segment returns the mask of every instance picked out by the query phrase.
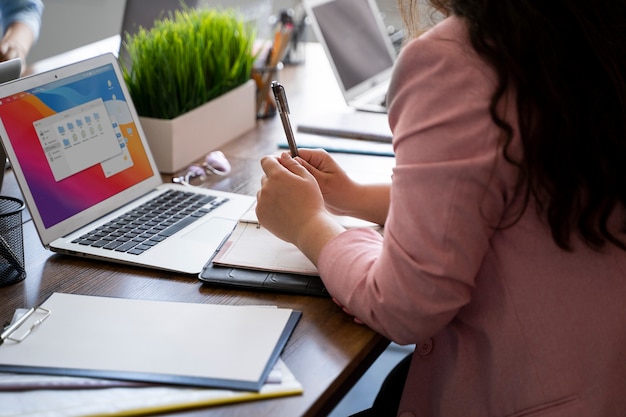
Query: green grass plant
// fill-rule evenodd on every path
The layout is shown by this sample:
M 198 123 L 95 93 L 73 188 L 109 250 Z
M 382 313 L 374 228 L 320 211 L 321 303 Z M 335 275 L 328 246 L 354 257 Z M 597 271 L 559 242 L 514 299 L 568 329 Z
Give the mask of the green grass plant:
M 134 103 L 140 116 L 164 119 L 172 119 L 193 109 L 243 84 L 250 79 L 252 67 L 255 59 L 253 48 L 256 32 L 254 26 L 246 22 L 240 13 L 234 9 L 184 8 L 156 21 L 151 29 L 140 28 L 133 36 L 126 34 L 123 46 L 127 49 L 131 64 L 129 68 L 121 62 L 123 75 Z

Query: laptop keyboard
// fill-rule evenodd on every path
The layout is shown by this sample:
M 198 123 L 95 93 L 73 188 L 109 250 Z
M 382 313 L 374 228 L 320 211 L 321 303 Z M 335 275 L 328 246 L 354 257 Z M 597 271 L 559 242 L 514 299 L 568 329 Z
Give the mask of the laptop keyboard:
M 227 201 L 227 199 L 198 193 L 174 190 L 169 190 L 164 193 L 130 211 L 83 235 L 72 241 L 75 243 L 138 255 L 150 249 L 185 227 L 199 219 Z

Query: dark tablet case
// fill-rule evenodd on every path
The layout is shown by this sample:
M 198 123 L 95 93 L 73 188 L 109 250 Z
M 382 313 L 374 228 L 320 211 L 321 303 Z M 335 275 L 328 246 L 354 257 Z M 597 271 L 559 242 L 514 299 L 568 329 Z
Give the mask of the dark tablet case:
M 199 275 L 199 279 L 205 283 L 230 286 L 251 289 L 257 289 L 300 294 L 305 295 L 323 296 L 328 297 L 329 295 L 321 280 L 318 276 L 314 276 L 286 273 L 282 273 L 227 267 L 214 265 L 211 258 L 207 263 Z

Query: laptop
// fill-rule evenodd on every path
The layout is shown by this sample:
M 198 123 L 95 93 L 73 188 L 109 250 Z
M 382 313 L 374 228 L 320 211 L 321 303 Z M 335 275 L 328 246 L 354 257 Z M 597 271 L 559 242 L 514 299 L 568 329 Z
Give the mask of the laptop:
M 386 113 L 386 94 L 396 58 L 396 50 L 390 37 L 387 33 L 375 0 L 304 0 L 303 4 L 317 39 L 325 51 L 345 100 L 348 105 L 358 110 L 382 113 Z
M 114 55 L 109 53 L 42 73 L 26 77 L 0 85 L 0 136 L 42 244 L 51 250 L 59 253 L 197 275 L 225 237 L 231 232 L 238 220 L 254 203 L 253 197 L 173 184 L 163 183 L 143 132 L 135 109 Z M 130 249 L 104 244 L 103 233 L 120 233 L 119 226 L 111 226 L 109 222 L 133 209 L 142 207 L 156 197 L 173 203 L 179 199 L 193 199 L 195 208 L 188 210 L 173 208 L 182 218 L 176 227 L 160 226 L 137 219 L 126 222 L 145 230 L 152 240 Z M 96 234 L 88 235 L 94 228 L 100 228 Z M 123 235 L 132 236 L 126 227 Z

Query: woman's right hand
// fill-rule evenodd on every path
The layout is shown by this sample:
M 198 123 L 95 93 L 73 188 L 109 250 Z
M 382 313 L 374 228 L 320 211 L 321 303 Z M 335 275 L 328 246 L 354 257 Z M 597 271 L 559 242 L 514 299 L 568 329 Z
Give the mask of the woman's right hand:
M 296 159 L 300 160 L 301 165 L 305 167 L 315 178 L 323 195 L 326 208 L 330 213 L 338 215 L 350 215 L 350 205 L 358 204 L 358 201 L 354 201 L 354 190 L 359 187 L 324 149 L 298 149 L 299 155 Z
M 331 213 L 337 215 L 351 216 L 378 224 L 384 225 L 388 214 L 390 194 L 390 184 L 360 184 L 351 179 L 347 174 L 325 150 L 317 149 L 299 149 L 299 157 L 296 158 L 315 178 L 322 193 L 326 209 Z

